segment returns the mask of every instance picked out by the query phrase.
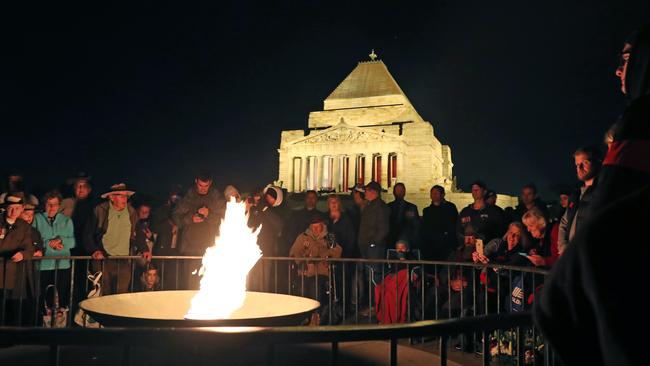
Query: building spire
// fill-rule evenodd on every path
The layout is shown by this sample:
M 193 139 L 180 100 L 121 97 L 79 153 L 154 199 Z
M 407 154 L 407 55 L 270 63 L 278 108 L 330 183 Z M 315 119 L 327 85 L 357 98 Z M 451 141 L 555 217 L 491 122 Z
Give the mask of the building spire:
M 375 61 L 378 57 L 378 56 L 375 52 L 373 48 L 371 52 L 369 55 L 369 56 L 371 60 L 371 61 Z

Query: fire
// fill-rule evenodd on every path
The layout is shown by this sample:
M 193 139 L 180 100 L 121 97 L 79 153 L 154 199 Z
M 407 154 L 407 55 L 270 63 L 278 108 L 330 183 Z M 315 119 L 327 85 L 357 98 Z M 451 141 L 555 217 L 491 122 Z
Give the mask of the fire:
M 253 231 L 247 225 L 247 216 L 245 210 L 245 203 L 238 203 L 232 198 L 227 204 L 225 217 L 220 226 L 220 235 L 215 241 L 215 245 L 207 248 L 202 260 L 200 288 L 199 292 L 192 298 L 190 309 L 184 318 L 191 319 L 225 319 L 242 306 L 246 297 L 246 279 L 249 272 L 259 259 L 262 254 L 257 242 L 259 230 Z

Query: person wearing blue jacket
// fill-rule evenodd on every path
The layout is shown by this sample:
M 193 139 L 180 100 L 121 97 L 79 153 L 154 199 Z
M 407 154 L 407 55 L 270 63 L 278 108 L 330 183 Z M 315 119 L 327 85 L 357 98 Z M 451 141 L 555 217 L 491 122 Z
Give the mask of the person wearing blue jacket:
M 43 257 L 71 256 L 70 250 L 75 247 L 75 242 L 74 229 L 72 220 L 61 212 L 61 207 L 62 195 L 57 191 L 47 192 L 44 198 L 45 208 L 44 212 L 36 213 L 34 220 L 33 225 L 39 232 L 42 238 L 44 250 Z M 41 304 L 47 295 L 49 305 L 52 300 L 52 291 L 48 294 L 45 293 L 47 286 L 54 283 L 59 294 L 59 302 L 62 307 L 68 305 L 70 287 L 70 270 L 71 264 L 69 259 L 62 259 L 52 260 L 42 259 L 38 265 L 40 272 L 40 290 Z

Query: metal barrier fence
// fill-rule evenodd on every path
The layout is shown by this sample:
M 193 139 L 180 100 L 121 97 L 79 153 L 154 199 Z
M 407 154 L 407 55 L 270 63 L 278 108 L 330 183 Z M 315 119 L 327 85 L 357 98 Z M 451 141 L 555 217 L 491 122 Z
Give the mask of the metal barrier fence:
M 531 326 L 531 317 L 529 313 L 495 315 L 458 319 L 421 321 L 407 324 L 312 327 L 285 327 L 263 328 L 254 327 L 166 328 L 107 328 L 93 329 L 71 328 L 36 328 L 4 327 L 0 333 L 0 345 L 22 344 L 29 345 L 46 345 L 50 347 L 50 365 L 59 365 L 61 346 L 120 347 L 121 353 L 116 361 L 125 366 L 131 363 L 132 354 L 136 346 L 157 349 L 169 348 L 185 350 L 210 350 L 218 355 L 240 353 L 242 348 L 256 346 L 266 347 L 266 364 L 271 365 L 275 364 L 277 346 L 284 344 L 331 343 L 330 359 L 331 365 L 337 365 L 339 360 L 339 343 L 344 342 L 376 340 L 390 340 L 390 365 L 397 365 L 397 347 L 399 339 L 430 336 L 439 338 L 440 365 L 447 365 L 448 358 L 447 345 L 448 336 L 464 332 L 479 332 L 487 337 L 490 331 L 514 328 L 518 333 L 522 333 L 522 328 Z M 489 357 L 483 357 L 483 364 L 488 365 L 490 361 Z M 484 344 L 484 355 L 489 351 Z M 523 360 L 517 360 L 518 365 L 523 364 Z
M 353 258 L 327 259 L 313 258 L 263 257 L 249 275 L 249 290 L 272 292 L 311 297 L 321 301 L 322 306 L 319 313 L 322 325 L 365 325 L 383 323 L 410 323 L 419 321 L 448 319 L 453 322 L 490 314 L 503 317 L 529 309 L 528 300 L 542 284 L 547 272 L 533 267 L 513 267 L 500 265 L 412 260 L 373 260 Z M 157 256 L 147 265 L 139 256 L 114 257 L 98 262 L 88 257 L 72 256 L 39 258 L 21 263 L 14 270 L 19 288 L 8 289 L 6 275 L 2 276 L 0 326 L 39 327 L 44 324 L 45 292 L 50 283 L 59 290 L 60 302 L 69 307 L 66 326 L 71 327 L 78 303 L 85 298 L 91 286 L 86 275 L 101 270 L 104 274 L 103 293 L 145 291 L 139 280 L 149 265 L 157 269 L 158 281 L 154 290 L 194 289 L 198 287 L 198 277 L 190 274 L 201 265 L 201 257 Z M 502 353 L 524 363 L 527 350 L 538 355 L 544 354 L 544 362 L 551 360 L 550 351 L 535 328 L 531 326 L 524 331 L 497 331 L 493 334 L 469 333 L 460 336 L 455 347 L 466 352 L 475 352 L 489 362 L 496 346 L 498 357 Z M 38 261 L 58 259 L 53 271 L 38 271 Z M 319 267 L 324 266 L 326 275 L 307 276 Z M 437 341 L 446 351 L 448 339 L 444 337 Z M 58 268 L 66 259 L 71 263 L 68 269 Z M 3 262 L 0 271 L 6 271 L 8 263 Z M 491 323 L 492 329 L 507 329 Z

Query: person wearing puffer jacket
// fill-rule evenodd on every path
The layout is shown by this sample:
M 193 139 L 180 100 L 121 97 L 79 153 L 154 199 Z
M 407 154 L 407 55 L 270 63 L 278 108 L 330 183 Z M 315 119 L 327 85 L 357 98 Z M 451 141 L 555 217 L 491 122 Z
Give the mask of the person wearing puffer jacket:
M 298 274 L 299 288 L 296 290 L 303 296 L 312 298 L 318 300 L 323 298 L 323 295 L 327 293 L 327 282 L 329 278 L 330 270 L 330 264 L 324 259 L 329 258 L 341 258 L 342 247 L 338 244 L 334 235 L 328 232 L 327 227 L 321 217 L 314 216 L 311 221 L 309 228 L 304 232 L 298 235 L 290 251 L 290 256 L 296 258 L 313 258 L 317 261 L 296 261 L 296 266 Z

